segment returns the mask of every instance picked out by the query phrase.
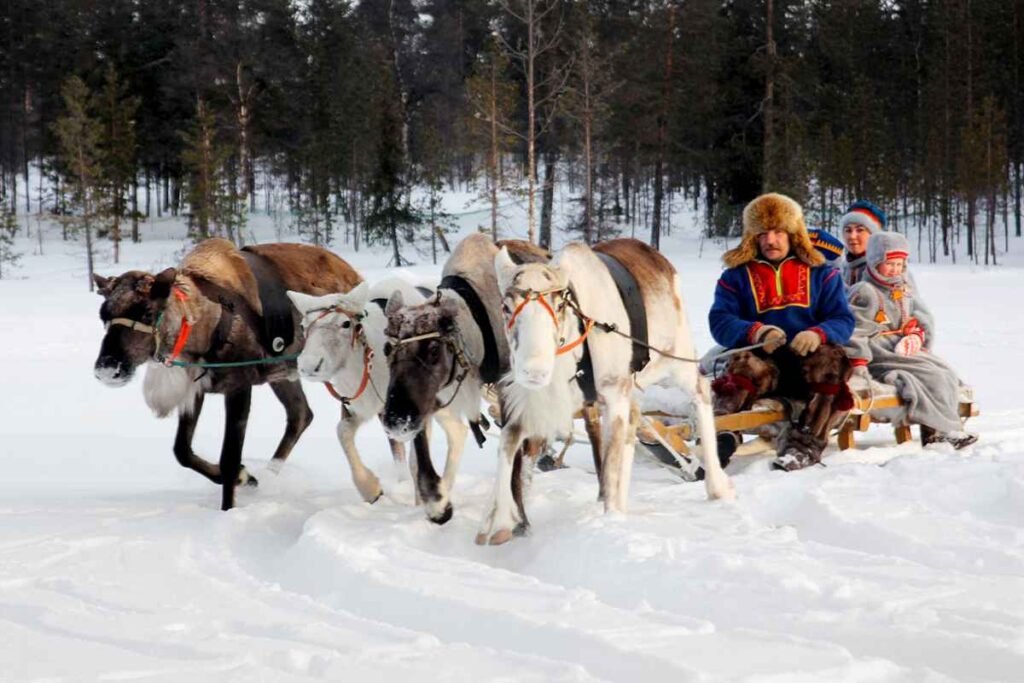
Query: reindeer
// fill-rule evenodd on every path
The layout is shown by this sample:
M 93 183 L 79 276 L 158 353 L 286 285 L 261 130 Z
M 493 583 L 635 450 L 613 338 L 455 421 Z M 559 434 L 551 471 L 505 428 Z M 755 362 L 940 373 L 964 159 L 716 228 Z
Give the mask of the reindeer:
M 242 467 L 241 460 L 253 385 L 268 383 L 286 409 L 286 430 L 271 460 L 271 470 L 279 470 L 313 416 L 298 379 L 294 357 L 302 347 L 302 336 L 294 333 L 300 319 L 283 292 L 288 289 L 319 295 L 352 289 L 362 279 L 345 261 L 327 250 L 301 244 L 266 244 L 239 250 L 227 240 L 211 239 L 199 243 L 184 259 L 179 269 L 169 268 L 156 275 L 134 270 L 115 277 L 95 276 L 95 282 L 104 300 L 99 312 L 106 330 L 94 368 L 95 377 L 110 387 L 126 386 L 140 365 L 147 368 L 143 391 L 147 404 L 161 419 L 177 409 L 178 427 L 173 449 L 178 462 L 222 486 L 221 509 L 233 508 L 236 484 L 256 485 L 256 480 Z M 226 424 L 219 464 L 210 463 L 192 452 L 192 440 L 206 392 L 225 395 Z
M 477 543 L 501 544 L 526 531 L 528 524 L 521 489 L 513 481 L 516 471 L 522 471 L 520 448 L 526 439 L 545 439 L 562 432 L 586 402 L 595 402 L 600 408 L 599 494 L 607 512 L 626 512 L 639 410 L 632 398 L 633 389 L 645 387 L 669 377 L 690 394 L 702 444 L 706 488 L 709 498 L 733 498 L 734 490 L 718 459 L 709 385 L 698 373 L 697 363 L 671 357 L 694 360 L 694 349 L 679 290 L 677 272 L 661 254 L 637 240 L 621 239 L 603 243 L 592 249 L 584 244 L 569 244 L 552 263 L 516 264 L 504 248 L 496 254 L 494 262 L 502 300 L 512 370 L 502 379 L 503 419 L 494 501 L 477 537 Z M 627 271 L 638 286 L 646 319 L 649 348 L 660 350 L 634 375 L 634 346 L 629 336 L 640 337 L 643 331 L 631 329 L 630 316 L 610 268 L 598 254 L 605 255 Z M 579 372 L 588 356 L 591 370 Z
M 402 300 L 412 305 L 421 303 L 426 299 L 418 289 L 395 277 L 370 288 L 364 281 L 349 292 L 316 297 L 289 290 L 288 296 L 303 317 L 305 344 L 298 360 L 298 369 L 303 378 L 324 383 L 342 403 L 337 435 L 350 466 L 353 480 L 362 498 L 369 503 L 375 502 L 383 493 L 378 477 L 364 465 L 355 444 L 355 436 L 359 428 L 368 421 L 381 415 L 384 405 L 383 393 L 389 385 L 390 375 L 384 351 L 386 318 L 383 309 L 389 297 L 400 291 Z M 439 490 L 447 494 L 451 492 L 469 428 L 449 410 L 438 410 L 433 416 L 445 432 L 448 443 L 447 461 Z M 396 462 L 405 462 L 404 443 L 388 438 Z M 443 515 L 449 501 L 441 499 L 431 509 L 435 516 Z M 417 504 L 421 503 L 419 487 L 415 488 Z
M 452 517 L 449 484 L 439 478 L 430 460 L 428 427 L 430 419 L 438 410 L 446 409 L 453 415 L 472 424 L 479 421 L 481 401 L 487 384 L 495 383 L 508 368 L 508 347 L 501 329 L 500 296 L 492 262 L 498 247 L 483 234 L 474 234 L 461 241 L 445 264 L 437 294 L 423 303 L 407 307 L 400 290 L 390 298 L 384 311 L 388 318 L 385 348 L 389 360 L 390 376 L 381 420 L 389 436 L 399 441 L 413 441 L 415 454 L 414 470 L 418 496 L 424 502 L 429 520 L 442 525 Z M 513 257 L 522 262 L 547 260 L 547 253 L 528 243 L 512 241 L 505 243 Z

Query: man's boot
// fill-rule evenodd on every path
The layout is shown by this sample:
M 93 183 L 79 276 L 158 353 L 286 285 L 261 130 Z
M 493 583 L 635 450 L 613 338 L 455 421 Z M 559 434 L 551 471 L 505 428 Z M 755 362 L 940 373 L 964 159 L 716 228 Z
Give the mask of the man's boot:
M 827 437 L 817 437 L 804 427 L 793 425 L 785 436 L 784 443 L 772 465 L 773 469 L 789 471 L 798 470 L 819 463 L 827 443 Z

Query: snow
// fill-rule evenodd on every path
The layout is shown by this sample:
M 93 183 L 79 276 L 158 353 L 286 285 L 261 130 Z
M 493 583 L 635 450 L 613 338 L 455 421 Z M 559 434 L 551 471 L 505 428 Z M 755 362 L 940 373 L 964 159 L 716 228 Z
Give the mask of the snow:
M 176 422 L 152 418 L 141 399 L 141 379 L 121 390 L 108 389 L 91 377 L 102 329 L 97 316 L 99 296 L 87 292 L 81 248 L 48 234 L 40 257 L 35 239 L 18 243 L 25 255 L 16 279 L 0 281 L 0 347 L 4 354 L 0 413 L 0 681 L 303 681 L 307 680 L 590 681 L 1018 681 L 1024 658 L 1024 408 L 1018 388 L 1024 320 L 1013 304 L 1020 267 L 914 266 L 916 277 L 940 323 L 937 349 L 972 383 L 982 414 L 968 425 L 982 440 L 964 452 L 912 443 L 896 446 L 890 428 L 875 427 L 847 454 L 830 450 L 825 466 L 794 473 L 771 472 L 765 457 L 745 459 L 729 467 L 740 497 L 733 503 L 707 502 L 700 484 L 686 484 L 642 457 L 636 463 L 629 515 L 605 516 L 597 502 L 588 445 L 573 445 L 566 470 L 535 474 L 528 504 L 532 533 L 503 547 L 477 547 L 472 541 L 492 491 L 496 439 L 467 452 L 455 490 L 455 518 L 443 528 L 429 524 L 414 503 L 408 474 L 396 470 L 379 427 L 362 430 L 358 446 L 385 486 L 385 497 L 370 507 L 356 493 L 334 434 L 337 406 L 319 386 L 306 387 L 317 418 L 278 476 L 265 469 L 283 426 L 283 412 L 266 387 L 255 391 L 244 457 L 261 486 L 240 491 L 238 508 L 222 514 L 217 487 L 177 465 L 170 450 Z M 722 246 L 705 243 L 703 259 L 692 236 L 676 234 L 665 249 L 681 273 L 699 349 L 709 344 L 706 321 Z M 125 246 L 118 266 L 103 252 L 100 273 L 171 266 L 182 252 L 181 225 L 167 220 L 144 227 L 145 243 Z M 220 447 L 221 400 L 211 398 L 200 421 L 195 450 L 214 460 Z M 338 250 L 372 281 L 394 273 L 382 252 Z M 417 266 L 398 271 L 413 281 L 436 281 L 439 267 Z M 256 233 L 270 236 L 269 222 L 256 223 Z

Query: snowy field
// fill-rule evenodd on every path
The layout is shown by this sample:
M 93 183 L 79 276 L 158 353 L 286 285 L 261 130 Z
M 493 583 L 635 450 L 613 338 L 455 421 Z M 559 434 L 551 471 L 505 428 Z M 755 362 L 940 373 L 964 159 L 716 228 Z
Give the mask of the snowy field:
M 468 448 L 455 492 L 455 519 L 435 527 L 414 506 L 409 475 L 396 471 L 379 427 L 368 427 L 358 437 L 366 461 L 381 477 L 387 494 L 372 507 L 360 501 L 333 433 L 338 407 L 320 386 L 306 385 L 317 418 L 277 477 L 264 469 L 283 428 L 283 411 L 265 386 L 255 392 L 244 457 L 261 486 L 240 491 L 237 510 L 219 512 L 219 488 L 177 465 L 170 450 L 176 421 L 152 418 L 141 398 L 141 379 L 117 391 L 97 383 L 91 371 L 103 331 L 97 315 L 100 297 L 88 291 L 80 248 L 48 235 L 43 256 L 33 255 L 35 240 L 17 245 L 26 254 L 14 280 L 0 280 L 0 464 L 0 681 L 664 681 L 1024 681 L 1024 396 L 1021 391 L 1024 321 L 1019 302 L 1022 267 L 912 266 L 939 323 L 938 349 L 973 386 L 982 415 L 969 425 L 982 439 L 963 453 L 911 443 L 896 448 L 890 429 L 876 427 L 847 455 L 830 450 L 824 466 L 796 473 L 771 472 L 764 457 L 729 466 L 740 497 L 735 503 L 706 502 L 701 485 L 685 484 L 643 458 L 637 460 L 628 516 L 602 515 L 587 446 L 574 446 L 564 471 L 536 475 L 528 504 L 533 532 L 503 547 L 477 547 L 472 541 L 491 492 L 496 439 Z M 706 243 L 699 259 L 695 240 L 674 236 L 666 251 L 679 269 L 700 349 L 708 346 L 707 317 L 722 246 Z M 145 226 L 146 243 L 125 246 L 119 267 L 104 253 L 97 269 L 104 274 L 174 265 L 181 252 L 180 226 L 168 221 Z M 196 439 L 196 451 L 215 460 L 220 448 L 221 400 L 208 400 Z M 373 281 L 387 273 L 382 254 L 339 251 Z M 404 269 L 410 279 L 436 282 L 436 266 Z

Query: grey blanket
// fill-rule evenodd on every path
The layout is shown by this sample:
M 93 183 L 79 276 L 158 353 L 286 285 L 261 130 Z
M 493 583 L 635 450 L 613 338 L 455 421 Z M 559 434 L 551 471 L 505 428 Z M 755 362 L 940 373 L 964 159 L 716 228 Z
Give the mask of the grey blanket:
M 849 292 L 850 306 L 856 320 L 856 328 L 846 349 L 850 359 L 867 359 L 870 375 L 877 380 L 895 386 L 899 396 L 908 404 L 907 413 L 909 422 L 924 425 L 943 433 L 960 432 L 963 428 L 959 415 L 959 380 L 954 370 L 930 350 L 934 342 L 934 319 L 922 300 L 916 296 L 912 282 L 904 288 L 898 298 L 893 298 L 892 290 L 869 279 L 856 284 Z M 904 356 L 893 351 L 903 335 L 896 332 L 911 318 L 916 318 L 925 335 L 923 349 L 915 356 Z

